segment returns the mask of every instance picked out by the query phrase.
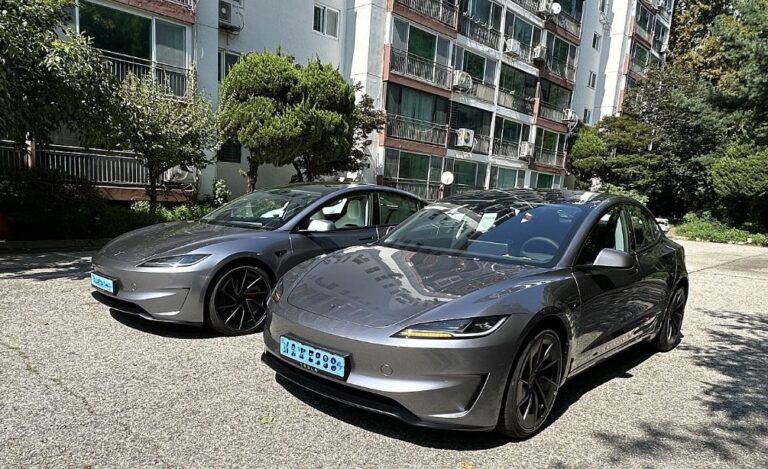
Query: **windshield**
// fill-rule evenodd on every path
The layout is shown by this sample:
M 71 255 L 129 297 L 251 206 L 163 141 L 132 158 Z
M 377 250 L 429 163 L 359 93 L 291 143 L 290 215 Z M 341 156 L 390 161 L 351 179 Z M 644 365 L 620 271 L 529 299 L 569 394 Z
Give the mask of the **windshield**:
M 272 230 L 278 228 L 322 195 L 320 192 L 304 190 L 299 188 L 278 188 L 254 192 L 243 196 L 217 209 L 201 219 L 203 223 L 217 224 L 265 230 Z
M 542 265 L 552 265 L 562 256 L 562 252 L 586 212 L 578 205 L 533 205 L 520 199 L 506 198 L 502 200 L 461 200 L 453 203 L 446 201 L 430 205 L 413 216 L 382 241 L 383 245 L 407 250 L 424 251 L 518 263 Z

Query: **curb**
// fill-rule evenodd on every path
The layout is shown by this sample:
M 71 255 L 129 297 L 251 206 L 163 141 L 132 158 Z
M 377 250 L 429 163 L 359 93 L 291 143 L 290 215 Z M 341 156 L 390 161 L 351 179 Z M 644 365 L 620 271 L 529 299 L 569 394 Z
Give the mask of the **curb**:
M 44 251 L 67 250 L 77 251 L 82 250 L 92 250 L 99 249 L 105 245 L 111 238 L 102 238 L 98 239 L 53 240 L 0 240 L 0 253 L 8 253 L 22 251 Z

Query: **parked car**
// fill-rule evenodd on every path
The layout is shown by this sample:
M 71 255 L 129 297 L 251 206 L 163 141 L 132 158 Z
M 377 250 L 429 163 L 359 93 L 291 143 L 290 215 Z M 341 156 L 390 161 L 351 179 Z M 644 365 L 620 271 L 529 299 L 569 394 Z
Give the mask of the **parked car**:
M 492 190 L 458 195 L 427 206 L 374 245 L 352 247 L 301 264 L 285 275 L 271 294 L 264 333 L 265 349 L 262 360 L 285 378 L 329 398 L 402 419 L 413 425 L 459 429 L 496 429 L 515 439 L 531 436 L 541 429 L 550 414 L 560 386 L 569 378 L 639 342 L 649 342 L 659 351 L 669 351 L 679 343 L 688 287 L 683 248 L 663 236 L 649 210 L 631 199 L 594 193 L 569 191 Z
M 425 205 L 419 198 L 402 191 L 377 185 L 317 184 L 292 185 L 250 193 L 225 205 L 198 221 L 159 224 L 127 233 L 113 240 L 94 256 L 91 282 L 94 288 L 93 296 L 102 303 L 119 311 L 136 314 L 150 320 L 197 324 L 207 323 L 222 334 L 235 335 L 253 332 L 264 323 L 265 301 L 275 281 L 291 268 L 308 259 L 346 247 L 375 242 L 389 229 L 407 218 Z

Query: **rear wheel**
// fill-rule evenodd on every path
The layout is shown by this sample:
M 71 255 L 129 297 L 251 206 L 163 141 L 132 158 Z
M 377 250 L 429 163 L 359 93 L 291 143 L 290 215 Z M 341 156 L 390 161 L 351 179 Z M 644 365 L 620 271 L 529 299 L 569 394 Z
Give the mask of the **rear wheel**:
M 547 329 L 538 333 L 527 343 L 514 366 L 497 429 L 505 435 L 514 438 L 527 438 L 537 433 L 546 421 L 553 407 L 558 391 L 562 373 L 563 363 L 562 346 L 558 335 L 552 330 Z
M 210 325 L 219 333 L 232 336 L 253 333 L 263 324 L 266 314 L 266 301 L 271 288 L 270 277 L 260 268 L 250 265 L 239 265 L 227 269 L 218 275 L 213 284 L 208 301 L 208 317 Z
M 687 298 L 686 292 L 684 288 L 680 287 L 675 292 L 664 316 L 661 327 L 657 335 L 651 343 L 656 350 L 664 352 L 672 350 L 678 345 L 682 338 L 682 326 Z

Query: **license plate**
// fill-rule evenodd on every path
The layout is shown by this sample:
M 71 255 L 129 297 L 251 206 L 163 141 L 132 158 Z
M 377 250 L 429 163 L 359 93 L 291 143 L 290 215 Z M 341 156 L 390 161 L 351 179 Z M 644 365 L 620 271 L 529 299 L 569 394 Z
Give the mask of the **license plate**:
M 91 273 L 91 285 L 100 290 L 105 291 L 111 294 L 115 294 L 115 280 L 108 278 L 96 273 Z
M 348 369 L 348 356 L 310 345 L 286 336 L 281 336 L 280 341 L 280 351 L 281 355 L 299 364 L 304 368 L 314 372 L 329 375 L 336 378 L 346 379 Z

